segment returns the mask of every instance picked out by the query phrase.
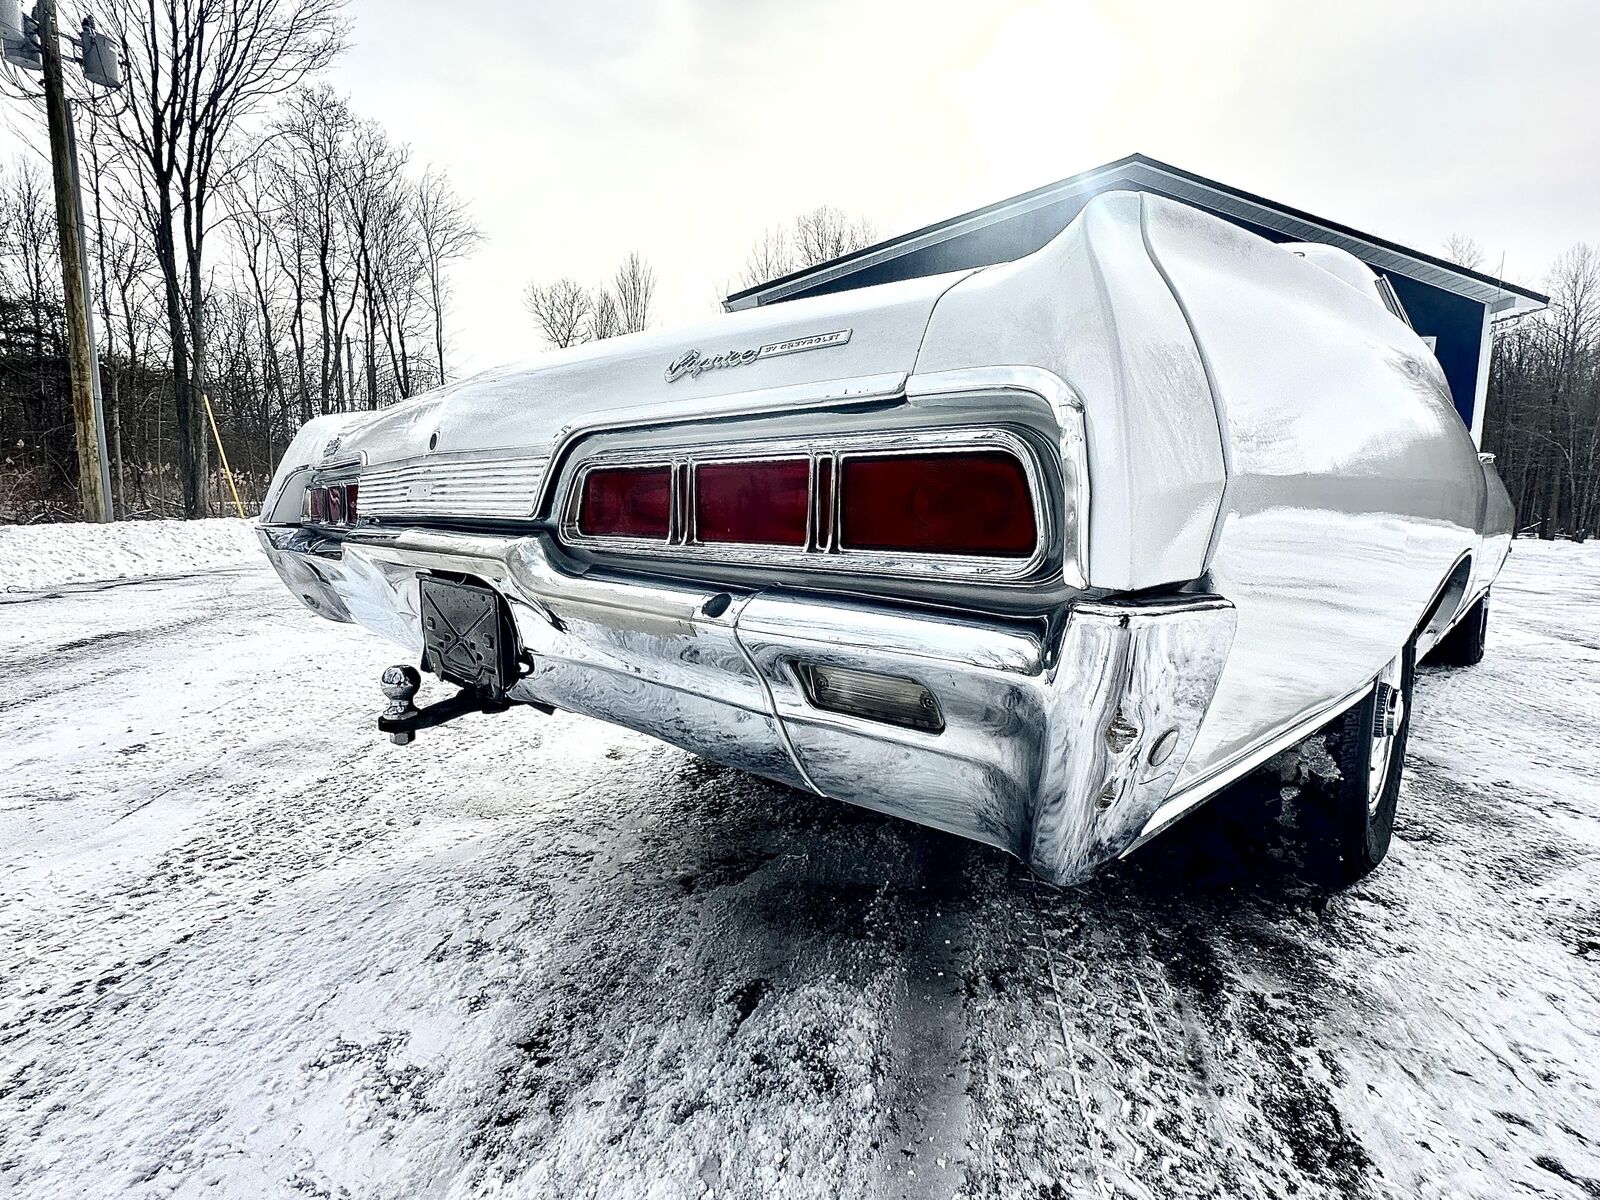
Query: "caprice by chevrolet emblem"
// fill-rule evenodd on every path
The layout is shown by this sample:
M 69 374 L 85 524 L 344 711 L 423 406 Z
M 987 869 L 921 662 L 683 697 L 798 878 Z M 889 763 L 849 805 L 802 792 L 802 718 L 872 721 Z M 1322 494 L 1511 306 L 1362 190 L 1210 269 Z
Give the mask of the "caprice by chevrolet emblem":
M 666 382 L 671 383 L 686 376 L 697 377 L 706 371 L 745 365 L 761 359 L 842 345 L 849 341 L 852 330 L 848 328 L 823 334 L 811 335 L 768 344 L 758 348 L 725 351 L 709 356 L 698 349 L 689 349 L 668 365 L 665 372 Z

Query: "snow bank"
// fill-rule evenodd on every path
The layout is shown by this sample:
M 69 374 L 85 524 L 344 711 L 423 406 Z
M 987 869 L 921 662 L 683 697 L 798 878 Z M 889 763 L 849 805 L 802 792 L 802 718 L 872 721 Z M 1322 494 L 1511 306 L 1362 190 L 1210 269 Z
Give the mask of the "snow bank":
M 117 522 L 111 524 L 63 523 L 0 527 L 0 592 L 36 592 L 69 584 L 187 573 L 244 565 L 260 559 L 252 522 L 232 517 L 195 521 L 162 520 Z

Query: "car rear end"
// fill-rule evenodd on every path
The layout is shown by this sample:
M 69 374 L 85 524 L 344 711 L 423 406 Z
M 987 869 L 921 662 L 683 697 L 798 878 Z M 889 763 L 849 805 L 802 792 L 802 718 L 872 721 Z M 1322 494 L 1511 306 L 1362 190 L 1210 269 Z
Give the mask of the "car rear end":
M 1055 882 L 1075 881 L 1134 842 L 1171 788 L 1193 742 L 1232 637 L 1233 609 L 1202 590 L 1098 588 L 1090 575 L 1091 435 L 1082 396 L 1046 365 L 1008 363 L 917 371 L 932 310 L 959 277 L 935 286 L 900 340 L 912 354 L 851 376 L 827 377 L 823 349 L 796 381 L 742 389 L 737 358 L 693 404 L 675 400 L 671 354 L 632 351 L 651 366 L 651 404 L 620 403 L 562 424 L 544 441 L 485 438 L 469 451 L 429 441 L 452 426 L 449 410 L 428 399 L 388 421 L 381 439 L 344 417 L 311 423 L 285 458 L 260 527 L 268 555 L 291 589 L 318 614 L 358 622 L 403 645 L 426 669 L 467 690 L 609 720 L 765 777 L 1003 847 Z M 792 318 L 826 331 L 841 315 L 795 304 Z M 852 297 L 854 338 L 872 322 L 871 290 Z M 485 407 L 481 429 L 510 419 Z

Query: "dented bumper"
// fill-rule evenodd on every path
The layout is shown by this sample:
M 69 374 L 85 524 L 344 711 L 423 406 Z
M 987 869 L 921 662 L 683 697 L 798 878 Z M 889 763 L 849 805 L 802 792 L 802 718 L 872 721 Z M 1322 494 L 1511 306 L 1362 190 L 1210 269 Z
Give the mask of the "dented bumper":
M 1055 884 L 1076 882 L 1135 843 L 1172 788 L 1206 712 L 1234 635 L 1234 609 L 1219 596 L 1087 601 L 1030 620 L 954 614 L 772 589 L 743 592 L 571 565 L 545 534 L 513 537 L 418 531 L 321 540 L 294 526 L 261 526 L 266 554 L 291 590 L 311 609 L 334 620 L 355 621 L 419 654 L 422 644 L 418 577 L 432 571 L 481 579 L 506 598 L 526 664 L 510 698 L 568 709 L 646 733 L 711 759 L 785 783 L 1005 848 Z M 914 681 L 934 696 L 941 729 L 912 728 L 818 707 L 802 682 L 805 667 L 850 670 Z

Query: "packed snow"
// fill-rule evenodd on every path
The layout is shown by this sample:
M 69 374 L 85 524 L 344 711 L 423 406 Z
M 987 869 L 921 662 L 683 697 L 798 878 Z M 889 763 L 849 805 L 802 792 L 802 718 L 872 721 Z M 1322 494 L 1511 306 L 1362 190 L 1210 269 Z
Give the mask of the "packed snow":
M 253 552 L 240 522 L 61 530 L 0 530 L 0 564 L 18 593 L 0 598 L 0 1196 L 400 1196 L 1591 1197 L 1600 1193 L 1600 604 L 1600 546 L 1520 542 L 1495 593 L 1488 658 L 1476 669 L 1422 672 L 1396 840 L 1388 863 L 1356 889 L 1330 898 L 1301 882 L 1261 814 L 1281 794 L 1270 779 L 1216 802 L 1089 886 L 1058 893 L 994 850 L 771 785 L 583 718 L 522 711 L 467 718 L 399 749 L 374 735 L 377 673 L 400 655 L 373 637 L 304 612 Z
M 196 573 L 243 565 L 260 552 L 252 521 L 235 518 L 220 518 L 189 522 L 165 520 L 114 524 L 72 523 L 0 526 L 0 593 L 32 592 L 84 583 Z

